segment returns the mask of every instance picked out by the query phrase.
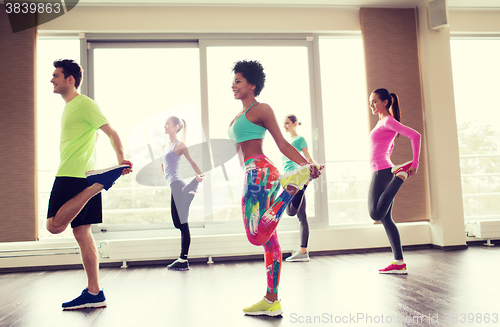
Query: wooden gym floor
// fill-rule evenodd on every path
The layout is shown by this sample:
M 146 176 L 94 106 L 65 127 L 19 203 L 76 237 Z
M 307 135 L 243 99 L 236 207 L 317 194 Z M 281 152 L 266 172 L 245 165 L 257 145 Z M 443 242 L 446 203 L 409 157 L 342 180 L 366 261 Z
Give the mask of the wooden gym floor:
M 61 311 L 61 303 L 77 296 L 86 285 L 85 273 L 81 269 L 0 274 L 0 326 L 47 327 L 69 326 L 73 327 L 94 326 L 114 327 L 119 326 L 147 327 L 152 326 L 233 326 L 237 327 L 288 326 L 500 326 L 500 246 L 488 247 L 477 245 L 464 250 L 448 251 L 429 249 L 405 251 L 405 258 L 408 265 L 408 275 L 379 275 L 377 270 L 388 264 L 392 257 L 390 252 L 311 256 L 311 262 L 291 263 L 283 261 L 279 294 L 284 312 L 282 317 L 252 317 L 243 315 L 241 309 L 261 299 L 266 289 L 265 268 L 262 260 L 204 263 L 193 263 L 189 272 L 168 271 L 165 266 L 152 266 L 121 268 L 100 268 L 100 278 L 108 303 L 108 308 Z

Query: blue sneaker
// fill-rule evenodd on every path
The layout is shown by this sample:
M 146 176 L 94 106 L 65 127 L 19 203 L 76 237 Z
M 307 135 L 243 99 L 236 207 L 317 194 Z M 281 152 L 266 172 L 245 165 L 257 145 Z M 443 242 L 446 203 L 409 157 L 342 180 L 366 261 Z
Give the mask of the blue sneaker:
M 102 289 L 97 295 L 93 295 L 88 292 L 88 288 L 86 288 L 82 291 L 81 295 L 71 301 L 62 304 L 63 310 L 75 310 L 85 308 L 100 308 L 106 306 L 106 300 Z
M 104 186 L 104 190 L 108 190 L 121 175 L 123 170 L 130 167 L 127 165 L 120 165 L 118 166 L 114 166 L 106 169 L 96 170 L 92 170 L 85 173 L 89 186 L 93 185 L 94 183 L 98 183 Z

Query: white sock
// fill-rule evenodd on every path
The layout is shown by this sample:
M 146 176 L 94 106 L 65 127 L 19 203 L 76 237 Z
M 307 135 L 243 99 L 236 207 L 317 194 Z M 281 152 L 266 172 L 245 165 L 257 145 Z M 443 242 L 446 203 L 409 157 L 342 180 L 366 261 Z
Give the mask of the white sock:
M 269 304 L 273 304 L 275 302 L 272 302 L 265 297 L 264 296 L 265 301 Z
M 403 265 L 404 264 L 404 260 L 402 259 L 400 260 L 395 260 L 393 261 L 397 264 L 395 265 Z
M 188 260 L 180 258 L 177 260 L 182 263 L 186 262 Z
M 94 296 L 98 295 L 99 293 L 100 292 L 96 293 L 93 293 L 89 291 L 88 292 L 88 293 Z

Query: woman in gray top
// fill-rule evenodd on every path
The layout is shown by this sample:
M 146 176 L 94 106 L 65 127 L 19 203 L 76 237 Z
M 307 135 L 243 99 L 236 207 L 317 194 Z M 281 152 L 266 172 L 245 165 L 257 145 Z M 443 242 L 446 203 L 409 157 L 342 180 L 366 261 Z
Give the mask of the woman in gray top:
M 165 126 L 165 132 L 169 137 L 169 144 L 164 145 L 162 156 L 162 168 L 166 178 L 171 188 L 171 213 L 174 226 L 181 231 L 181 253 L 178 259 L 168 266 L 168 269 L 175 270 L 189 270 L 189 265 L 187 259 L 191 238 L 188 223 L 189 207 L 194 197 L 199 183 L 204 180 L 204 175 L 194 161 L 193 161 L 185 144 L 177 138 L 177 134 L 182 130 L 185 138 L 186 132 L 186 121 L 175 116 L 172 116 L 167 119 Z M 179 162 L 183 154 L 196 172 L 196 176 L 188 185 L 179 177 Z

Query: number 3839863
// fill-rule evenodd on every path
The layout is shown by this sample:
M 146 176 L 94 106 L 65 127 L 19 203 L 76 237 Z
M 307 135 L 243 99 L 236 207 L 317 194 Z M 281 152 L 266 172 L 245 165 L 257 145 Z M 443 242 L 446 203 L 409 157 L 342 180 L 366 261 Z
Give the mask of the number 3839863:
M 61 13 L 62 9 L 61 2 L 5 2 L 5 5 L 7 14 L 36 14 L 34 13 L 43 14 L 57 14 Z

